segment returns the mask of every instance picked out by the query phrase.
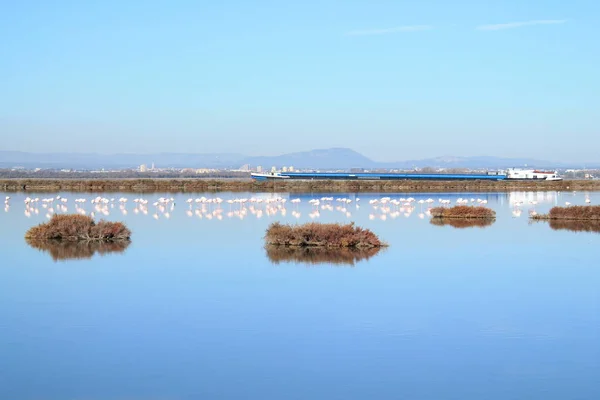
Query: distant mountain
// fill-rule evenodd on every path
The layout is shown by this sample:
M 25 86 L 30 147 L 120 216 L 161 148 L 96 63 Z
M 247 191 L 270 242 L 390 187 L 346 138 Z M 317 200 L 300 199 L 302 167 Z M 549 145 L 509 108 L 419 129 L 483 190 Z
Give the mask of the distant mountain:
M 382 168 L 391 168 L 408 169 L 428 167 L 439 168 L 487 168 L 492 169 L 514 167 L 556 168 L 583 167 L 575 164 L 522 158 L 504 158 L 484 156 L 472 157 L 460 157 L 448 156 L 425 159 L 391 162 L 377 162 L 353 150 L 346 148 L 330 148 L 272 156 L 264 156 L 252 157 L 234 153 L 215 153 L 203 154 L 181 153 L 126 154 L 68 153 L 32 153 L 13 151 L 0 151 L 0 168 L 11 168 L 17 166 L 28 168 L 79 169 L 116 169 L 135 168 L 144 163 L 150 167 L 153 162 L 157 168 L 237 168 L 248 163 L 252 168 L 259 165 L 265 168 L 288 166 L 304 169 L 338 169 L 361 168 L 369 169 Z M 600 162 L 585 167 L 599 167 Z
M 331 148 L 329 149 L 322 149 L 303 152 L 290 153 L 278 156 L 249 157 L 244 159 L 243 163 L 255 166 L 259 165 L 270 168 L 272 166 L 293 166 L 296 168 L 313 168 L 317 169 L 338 168 L 351 168 L 355 167 L 368 168 L 372 168 L 377 167 L 378 163 L 353 150 L 345 148 Z
M 59 169 L 63 168 L 76 169 L 102 169 L 133 168 L 145 163 L 148 167 L 153 163 L 158 167 L 164 168 L 197 167 L 228 168 L 237 168 L 245 156 L 240 154 L 223 153 L 213 154 L 169 153 L 145 154 L 112 154 L 108 155 L 93 153 L 31 153 L 12 151 L 0 151 L 0 168 L 7 168 L 17 166 L 29 168 L 54 168 Z
M 409 168 L 416 167 L 421 168 L 425 167 L 442 168 L 496 168 L 525 167 L 525 166 L 537 168 L 567 168 L 568 164 L 551 161 L 522 158 L 504 158 L 487 156 L 463 157 L 446 156 L 427 159 L 414 160 L 391 164 L 400 166 L 404 168 Z

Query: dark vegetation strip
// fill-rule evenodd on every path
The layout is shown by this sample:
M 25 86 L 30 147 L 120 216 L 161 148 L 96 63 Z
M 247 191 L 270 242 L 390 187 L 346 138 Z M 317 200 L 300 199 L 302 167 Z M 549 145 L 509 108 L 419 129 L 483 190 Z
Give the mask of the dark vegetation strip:
M 456 206 L 454 207 L 437 207 L 430 210 L 433 219 L 483 219 L 492 220 L 497 216 L 494 210 L 485 207 L 477 206 Z
M 269 226 L 266 233 L 265 240 L 267 245 L 278 246 L 307 247 L 342 248 L 376 248 L 388 246 L 371 231 L 357 226 L 352 223 L 344 225 L 338 224 L 307 223 L 300 225 L 290 225 L 274 223 Z
M 535 191 L 600 190 L 600 180 L 542 181 L 423 181 L 412 180 L 390 181 L 288 180 L 276 180 L 259 182 L 250 180 L 220 179 L 93 179 L 86 180 L 69 179 L 1 179 L 0 190 L 7 192 L 27 191 L 36 192 L 124 192 L 141 193 L 164 192 L 218 192 L 222 191 L 233 192 L 424 192 L 494 192 L 517 191 Z

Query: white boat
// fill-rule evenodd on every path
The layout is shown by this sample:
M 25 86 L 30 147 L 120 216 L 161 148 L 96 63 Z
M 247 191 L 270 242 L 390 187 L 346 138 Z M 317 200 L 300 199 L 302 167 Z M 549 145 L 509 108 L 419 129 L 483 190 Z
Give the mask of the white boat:
M 275 179 L 290 179 L 290 177 L 288 176 L 283 176 L 278 173 L 251 173 L 251 177 L 256 180 L 260 181 L 270 179 L 268 180 Z
M 534 169 L 529 169 L 509 168 L 506 173 L 507 179 L 512 180 L 536 180 L 559 181 L 564 179 L 558 175 L 557 171 L 545 171 Z

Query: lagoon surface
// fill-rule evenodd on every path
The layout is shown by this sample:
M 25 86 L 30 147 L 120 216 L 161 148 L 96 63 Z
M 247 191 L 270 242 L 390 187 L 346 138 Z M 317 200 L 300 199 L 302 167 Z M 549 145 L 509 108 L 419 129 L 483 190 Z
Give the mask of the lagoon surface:
M 599 399 L 600 391 L 600 233 L 553 229 L 547 222 L 529 223 L 528 212 L 547 212 L 553 205 L 600 203 L 600 193 L 549 193 L 455 194 L 230 194 L 99 194 L 116 200 L 98 208 L 89 203 L 97 194 L 0 194 L 12 198 L 0 214 L 0 344 L 0 399 L 52 400 L 79 399 L 471 399 Z M 313 263 L 269 258 L 263 246 L 263 235 L 270 222 L 352 221 L 375 232 L 391 246 L 380 253 L 353 263 Z M 46 220 L 48 212 L 75 212 L 75 199 L 86 199 L 79 212 L 125 222 L 133 233 L 131 245 L 117 251 L 85 252 L 74 258 L 78 251 L 52 252 L 30 247 L 23 239 L 26 229 Z M 430 224 L 425 200 L 431 198 L 436 206 L 440 199 L 483 200 L 497 212 L 497 220 L 489 227 L 457 228 Z M 68 200 L 44 204 L 41 200 L 59 195 Z M 25 197 L 40 198 L 35 206 L 25 208 Z M 161 197 L 174 200 L 163 205 L 152 205 Z M 308 200 L 332 196 L 315 206 Z M 390 197 L 398 204 L 380 203 L 383 197 Z M 220 197 L 222 202 L 195 201 Z M 143 208 L 135 198 L 149 200 Z M 117 199 L 127 197 L 122 207 Z

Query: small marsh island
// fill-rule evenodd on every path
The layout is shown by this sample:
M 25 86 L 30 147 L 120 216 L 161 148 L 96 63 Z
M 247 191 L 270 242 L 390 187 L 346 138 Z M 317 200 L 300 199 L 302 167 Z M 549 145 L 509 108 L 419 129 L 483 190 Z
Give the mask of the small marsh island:
M 430 223 L 437 226 L 450 226 L 456 228 L 470 228 L 475 227 L 484 228 L 490 226 L 495 222 L 496 214 L 494 210 L 481 206 L 472 206 L 461 205 L 453 207 L 440 207 L 432 208 L 430 211 L 432 217 Z
M 25 235 L 25 239 L 29 241 L 48 241 L 91 242 L 95 241 L 102 242 L 129 241 L 131 236 L 131 232 L 122 222 L 111 222 L 102 220 L 97 223 L 90 216 L 78 215 L 54 215 L 49 222 L 30 228 Z
M 447 219 L 477 219 L 494 220 L 496 217 L 496 212 L 493 210 L 486 207 L 478 206 L 456 206 L 454 207 L 440 207 L 432 208 L 430 211 L 432 218 Z
M 568 206 L 566 207 L 553 207 L 548 214 L 540 214 L 532 215 L 530 219 L 537 220 L 560 220 L 583 221 L 600 221 L 600 206 Z
M 267 230 L 265 238 L 267 245 L 276 246 L 303 247 L 342 248 L 346 248 L 365 249 L 386 247 L 388 245 L 382 241 L 370 230 L 355 226 L 354 223 L 346 224 L 334 224 L 308 223 L 300 225 L 286 225 L 278 223 L 272 223 Z
M 90 216 L 73 214 L 55 215 L 47 223 L 43 223 L 28 230 L 25 236 L 26 242 L 33 248 L 50 253 L 54 261 L 92 258 L 95 254 L 122 253 L 130 244 L 131 231 L 121 222 L 111 222 L 102 220 L 96 223 Z
M 584 232 L 595 232 L 600 233 L 600 206 L 591 206 L 579 206 L 553 207 L 548 214 L 536 214 L 529 216 L 532 221 L 547 221 L 552 229 L 557 230 L 566 230 Z

